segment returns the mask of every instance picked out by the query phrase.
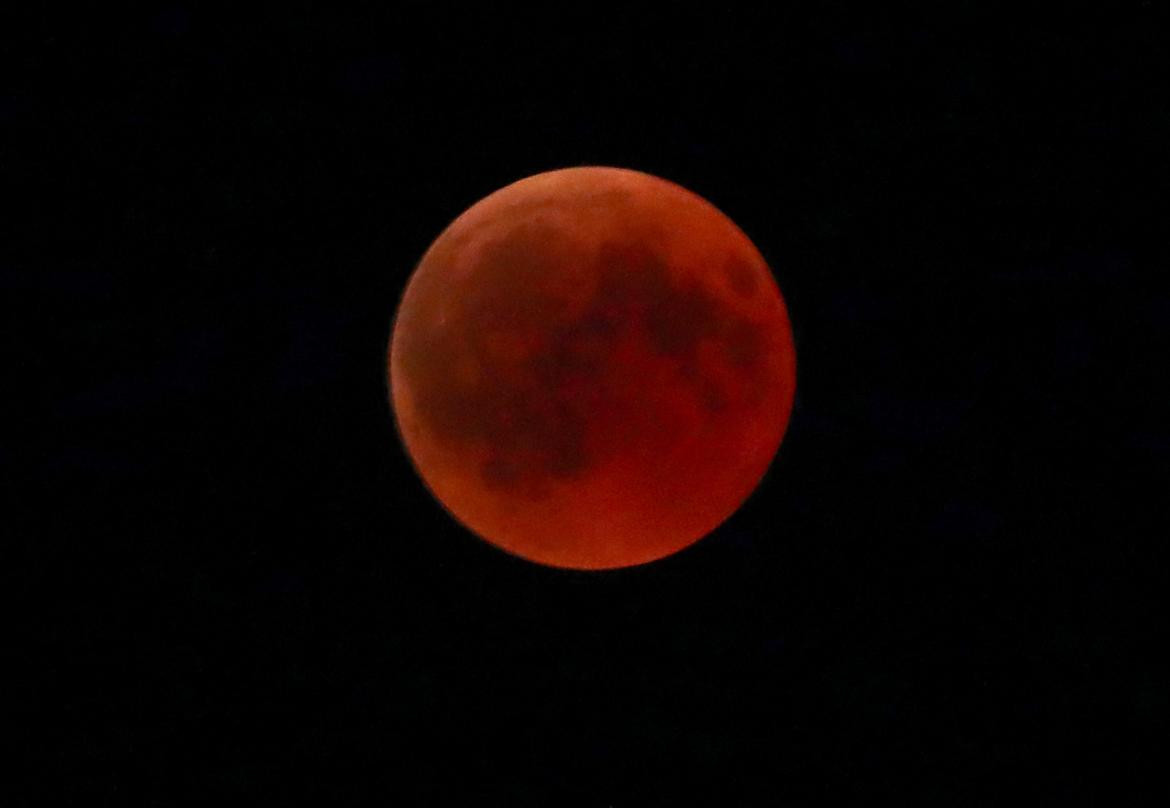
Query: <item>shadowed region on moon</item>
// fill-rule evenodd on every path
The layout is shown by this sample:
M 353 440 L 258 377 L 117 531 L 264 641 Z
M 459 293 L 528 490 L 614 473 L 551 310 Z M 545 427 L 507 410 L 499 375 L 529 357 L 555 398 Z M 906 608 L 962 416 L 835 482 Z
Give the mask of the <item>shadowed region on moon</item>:
M 758 482 L 783 434 L 791 404 L 793 364 L 791 338 L 779 293 L 761 294 L 772 279 L 751 244 L 721 213 L 682 189 L 646 175 L 612 169 L 571 169 L 524 180 L 484 200 L 451 225 L 426 254 L 402 301 L 391 346 L 391 389 L 406 446 L 430 488 L 458 518 L 489 541 L 543 563 L 591 568 L 643 563 L 693 542 L 729 515 Z
M 673 282 L 661 258 L 633 243 L 606 243 L 595 256 L 598 285 L 586 310 L 570 322 L 560 322 L 555 302 L 537 294 L 541 279 L 556 269 L 555 234 L 533 225 L 520 225 L 508 238 L 487 249 L 482 259 L 485 272 L 500 279 L 495 285 L 473 288 L 467 298 L 456 303 L 455 327 L 435 327 L 426 343 L 404 353 L 404 369 L 413 385 L 424 424 L 436 438 L 457 444 L 479 439 L 492 447 L 481 469 L 488 485 L 517 488 L 526 496 L 538 496 L 547 491 L 544 480 L 574 477 L 618 447 L 600 445 L 585 447 L 585 427 L 600 398 L 633 392 L 607 389 L 606 369 L 622 339 L 638 339 L 644 334 L 656 355 L 676 362 L 679 375 L 706 409 L 721 411 L 733 403 L 738 393 L 707 378 L 699 368 L 698 345 L 707 339 L 716 345 L 728 363 L 748 378 L 758 366 L 763 341 L 758 326 L 729 310 L 702 288 Z M 471 373 L 450 372 L 469 357 L 475 363 Z

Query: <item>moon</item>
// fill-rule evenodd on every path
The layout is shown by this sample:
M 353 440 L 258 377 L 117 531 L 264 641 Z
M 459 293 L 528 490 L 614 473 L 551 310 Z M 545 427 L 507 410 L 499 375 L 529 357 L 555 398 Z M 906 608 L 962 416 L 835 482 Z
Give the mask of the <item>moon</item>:
M 669 556 L 704 537 L 735 512 L 761 481 L 782 441 L 793 405 L 796 359 L 786 306 L 772 273 L 754 244 L 727 216 L 701 197 L 669 181 L 637 171 L 607 167 L 575 167 L 529 176 L 488 195 L 454 220 L 428 248 L 407 284 L 396 313 L 387 359 L 391 403 L 405 448 L 423 482 L 450 514 L 479 537 L 512 554 L 553 567 L 595 570 L 639 565 Z

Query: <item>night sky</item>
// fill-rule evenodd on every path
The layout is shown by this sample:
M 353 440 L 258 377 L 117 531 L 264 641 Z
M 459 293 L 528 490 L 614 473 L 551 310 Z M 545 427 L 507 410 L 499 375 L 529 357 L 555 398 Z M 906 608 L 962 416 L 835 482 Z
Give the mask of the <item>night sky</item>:
M 1155 78 L 1165 39 L 1151 3 L 1111 3 L 1109 17 L 1051 17 L 1039 28 L 963 4 L 906 22 L 823 9 L 643 14 L 586 4 L 567 16 L 501 17 L 503 10 L 452 11 L 419 21 L 399 3 L 345 11 L 298 2 L 248 17 L 175 4 L 137 15 L 36 13 L 5 27 L 0 106 L 0 183 L 15 205 L 2 248 L 14 439 L 3 448 L 17 613 L 14 736 L 31 758 L 6 805 L 172 805 L 205 794 L 271 803 L 591 806 L 804 804 L 893 799 L 949 806 L 1154 794 L 1152 743 L 1168 726 L 1167 672 L 1148 626 L 1165 569 L 1157 560 L 1170 438 L 1155 391 L 1166 374 L 1165 224 L 1151 198 L 1166 160 L 1167 102 Z M 659 563 L 604 574 L 549 569 L 504 554 L 466 532 L 425 492 L 398 440 L 386 392 L 385 355 L 394 309 L 415 262 L 451 219 L 494 189 L 539 171 L 589 163 L 636 168 L 693 189 L 732 217 L 766 256 L 787 300 L 798 356 L 797 400 L 785 442 L 761 486 L 741 510 L 707 539 Z

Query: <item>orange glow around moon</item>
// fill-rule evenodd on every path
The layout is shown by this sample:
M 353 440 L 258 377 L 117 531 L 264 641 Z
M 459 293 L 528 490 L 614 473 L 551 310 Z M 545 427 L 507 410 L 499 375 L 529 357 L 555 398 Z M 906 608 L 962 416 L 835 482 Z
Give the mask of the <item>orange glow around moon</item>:
M 485 540 L 525 559 L 561 568 L 600 569 L 639 565 L 672 554 L 705 536 L 735 511 L 758 484 L 780 444 L 789 419 L 795 389 L 795 357 L 787 312 L 779 290 L 759 251 L 734 223 L 704 199 L 671 182 L 630 170 L 585 166 L 537 174 L 492 193 L 459 216 L 431 245 L 408 283 L 397 313 L 388 358 L 391 397 L 403 443 L 426 485 L 454 517 Z

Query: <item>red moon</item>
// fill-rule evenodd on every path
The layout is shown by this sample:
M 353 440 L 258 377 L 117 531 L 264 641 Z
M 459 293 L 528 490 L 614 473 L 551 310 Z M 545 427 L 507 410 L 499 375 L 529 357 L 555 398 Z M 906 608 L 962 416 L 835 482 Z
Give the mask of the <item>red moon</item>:
M 497 547 L 540 564 L 577 569 L 608 569 L 643 564 L 677 552 L 705 536 L 731 515 L 756 488 L 781 443 L 791 412 L 795 387 L 795 355 L 788 316 L 779 288 L 759 251 L 732 221 L 703 198 L 671 182 L 633 170 L 582 166 L 532 175 L 492 193 L 455 219 L 426 251 L 400 300 L 388 353 L 390 394 L 400 434 L 417 471 L 436 498 L 466 527 Z

